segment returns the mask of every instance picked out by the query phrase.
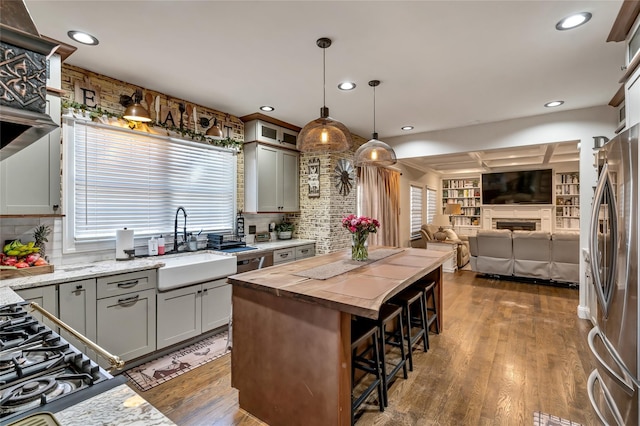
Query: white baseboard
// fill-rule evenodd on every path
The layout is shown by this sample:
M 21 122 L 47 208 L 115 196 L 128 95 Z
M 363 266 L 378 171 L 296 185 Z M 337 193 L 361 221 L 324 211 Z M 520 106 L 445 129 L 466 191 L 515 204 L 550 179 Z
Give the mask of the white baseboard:
M 585 306 L 581 306 L 579 305 L 577 310 L 577 314 L 579 318 L 584 319 L 591 320 L 591 316 L 589 307 Z

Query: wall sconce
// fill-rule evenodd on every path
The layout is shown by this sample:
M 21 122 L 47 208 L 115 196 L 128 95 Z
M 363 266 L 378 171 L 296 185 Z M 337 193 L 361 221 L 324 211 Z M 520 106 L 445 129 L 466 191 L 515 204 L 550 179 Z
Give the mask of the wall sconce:
M 206 131 L 205 135 L 215 140 L 220 140 L 224 139 L 223 132 L 221 128 L 219 127 L 218 123 L 217 118 L 213 117 L 213 125 Z M 202 116 L 199 120 L 199 124 L 204 128 L 209 127 L 211 120 Z
M 150 117 L 149 113 L 140 103 L 142 99 L 142 92 L 140 89 L 136 89 L 132 96 L 120 95 L 119 103 L 126 108 L 123 117 L 128 120 L 132 121 L 143 122 L 148 122 L 152 121 Z

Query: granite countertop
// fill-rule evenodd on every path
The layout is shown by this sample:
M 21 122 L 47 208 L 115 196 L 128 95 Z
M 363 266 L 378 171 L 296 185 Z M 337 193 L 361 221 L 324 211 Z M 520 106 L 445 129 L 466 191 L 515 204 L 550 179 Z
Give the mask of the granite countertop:
M 169 426 L 175 424 L 149 403 L 126 385 L 122 384 L 110 390 L 65 409 L 54 414 L 59 423 L 64 426 L 109 425 L 117 426 L 126 424 L 131 425 L 135 424 L 149 426 Z
M 55 270 L 51 273 L 0 280 L 0 303 L 3 302 L 3 289 L 8 288 L 16 290 L 63 283 L 71 281 L 150 269 L 156 269 L 164 266 L 163 257 L 186 256 L 193 253 L 211 252 L 216 254 L 232 256 L 245 252 L 228 253 L 212 250 L 200 250 L 196 252 L 187 252 L 170 254 L 162 256 L 144 257 L 126 261 L 109 260 L 89 263 L 55 266 Z M 315 240 L 297 239 L 290 239 L 251 244 L 250 247 L 257 247 L 251 253 L 257 253 L 315 243 Z M 12 301 L 5 302 L 12 303 Z

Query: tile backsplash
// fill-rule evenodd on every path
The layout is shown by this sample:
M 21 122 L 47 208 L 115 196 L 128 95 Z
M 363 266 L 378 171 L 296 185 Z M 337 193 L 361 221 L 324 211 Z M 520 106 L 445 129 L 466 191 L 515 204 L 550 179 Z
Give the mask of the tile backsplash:
M 40 225 L 49 225 L 52 229 L 52 234 L 48 237 L 49 241 L 46 245 L 46 253 L 49 263 L 56 265 L 80 263 L 115 259 L 115 242 L 113 250 L 105 250 L 62 255 L 62 218 L 42 217 L 43 218 L 26 217 L 24 218 L 0 218 L 0 241 L 4 245 L 5 241 L 19 239 L 24 243 L 35 240 L 32 235 L 35 228 Z M 273 222 L 278 223 L 283 222 L 284 214 L 244 214 L 245 222 L 245 234 L 249 234 L 249 225 L 256 225 L 256 232 L 268 232 L 269 224 Z M 136 252 L 146 253 L 146 241 L 136 239 Z M 169 234 L 165 244 L 172 244 L 172 239 Z M 203 232 L 202 238 L 207 239 Z M 202 247 L 206 244 L 203 240 Z

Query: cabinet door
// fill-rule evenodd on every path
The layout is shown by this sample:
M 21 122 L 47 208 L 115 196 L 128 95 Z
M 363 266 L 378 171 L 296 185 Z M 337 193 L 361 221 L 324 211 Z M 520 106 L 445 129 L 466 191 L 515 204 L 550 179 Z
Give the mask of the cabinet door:
M 640 123 L 640 66 L 626 83 L 625 105 L 626 111 L 626 128 L 630 128 L 634 125 Z
M 203 291 L 202 294 L 202 332 L 209 331 L 228 324 L 230 319 L 231 309 L 231 300 L 232 286 L 226 283 L 226 279 L 222 279 L 202 284 Z
M 0 194 L 0 214 L 47 214 L 60 213 L 60 129 L 58 128 L 27 147 L 0 162 L 1 189 Z M 61 107 L 59 97 L 47 95 L 47 106 L 46 111 L 56 123 L 60 124 Z
M 299 156 L 296 152 L 281 150 L 279 171 L 281 171 L 281 175 L 279 176 L 281 192 L 281 197 L 278 198 L 282 201 L 279 205 L 281 211 L 299 211 L 299 171 L 298 160 Z
M 16 293 L 26 301 L 36 303 L 53 315 L 57 315 L 58 310 L 56 288 L 55 284 L 50 286 L 36 287 L 27 289 L 17 290 Z M 52 329 L 57 332 L 58 327 L 49 320 L 44 318 L 43 315 L 36 311 L 30 312 L 30 314 L 39 321 L 44 323 Z
M 257 195 L 258 201 L 257 206 L 259 212 L 277 212 L 280 205 L 278 202 L 278 158 L 280 150 L 269 146 L 259 145 L 257 148 Z
M 155 289 L 101 299 L 97 300 L 97 344 L 114 355 L 120 356 L 125 361 L 130 360 L 155 351 L 156 347 L 156 293 Z
M 90 340 L 96 342 L 96 283 L 95 279 L 86 279 L 88 280 L 77 281 L 60 284 L 58 288 L 59 310 L 59 319 Z M 80 341 L 64 330 L 60 329 L 60 334 L 71 344 L 86 354 L 92 359 L 96 360 L 96 354 Z
M 257 140 L 264 142 L 273 143 L 279 143 L 279 137 L 280 127 L 269 123 L 258 121 L 257 124 Z
M 296 149 L 297 145 L 297 138 L 298 132 L 284 128 L 281 129 L 280 141 L 282 145 L 291 148 Z
M 196 285 L 157 294 L 157 348 L 161 349 L 199 335 L 202 331 L 201 322 L 201 301 L 202 285 Z

